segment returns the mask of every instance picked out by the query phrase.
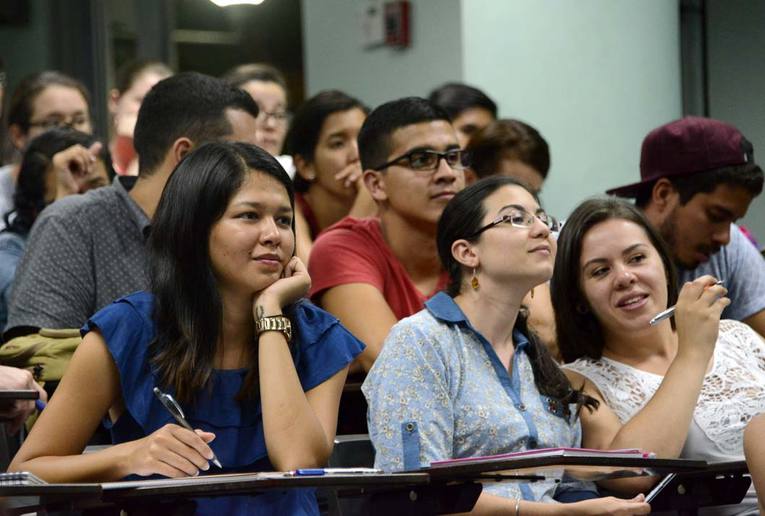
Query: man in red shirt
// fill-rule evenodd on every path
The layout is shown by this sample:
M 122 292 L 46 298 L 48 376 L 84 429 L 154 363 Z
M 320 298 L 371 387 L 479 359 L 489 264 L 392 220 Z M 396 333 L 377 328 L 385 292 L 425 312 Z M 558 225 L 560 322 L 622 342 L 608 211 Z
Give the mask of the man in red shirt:
M 455 131 L 446 112 L 423 98 L 409 97 L 383 104 L 370 113 L 360 130 L 358 143 L 365 184 L 379 208 L 379 217 L 359 219 L 347 217 L 325 231 L 315 242 L 309 261 L 309 270 L 313 283 L 310 295 L 318 303 L 339 318 L 343 324 L 368 346 L 355 363 L 355 370 L 369 371 L 390 329 L 398 320 L 420 311 L 428 298 L 446 286 L 447 277 L 440 264 L 436 247 L 437 222 L 448 201 L 464 187 L 465 156 L 460 148 Z

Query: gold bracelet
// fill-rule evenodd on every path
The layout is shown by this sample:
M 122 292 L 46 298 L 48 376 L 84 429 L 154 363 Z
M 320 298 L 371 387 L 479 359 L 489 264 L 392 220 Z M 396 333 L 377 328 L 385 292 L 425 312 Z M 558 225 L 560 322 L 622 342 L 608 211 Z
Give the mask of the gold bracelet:
M 282 333 L 285 337 L 288 344 L 291 342 L 292 332 L 291 323 L 289 319 L 282 315 L 277 315 L 275 316 L 268 316 L 259 318 L 255 322 L 255 328 L 258 335 L 259 335 L 267 331 L 277 331 Z

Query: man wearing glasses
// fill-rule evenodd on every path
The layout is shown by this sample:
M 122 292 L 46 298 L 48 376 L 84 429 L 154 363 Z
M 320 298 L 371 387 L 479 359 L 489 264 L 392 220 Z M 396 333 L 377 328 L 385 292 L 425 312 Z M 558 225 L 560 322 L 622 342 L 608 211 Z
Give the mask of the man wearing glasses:
M 351 368 L 357 372 L 370 370 L 391 327 L 399 320 L 421 310 L 426 300 L 445 286 L 448 278 L 441 267 L 436 248 L 437 222 L 444 208 L 451 198 L 464 187 L 465 154 L 460 148 L 455 131 L 446 112 L 425 99 L 410 97 L 383 104 L 371 112 L 360 130 L 358 143 L 365 184 L 378 206 L 379 218 L 358 219 L 347 217 L 323 233 L 316 241 L 310 257 L 309 268 L 313 283 L 311 297 L 340 319 L 367 347 Z

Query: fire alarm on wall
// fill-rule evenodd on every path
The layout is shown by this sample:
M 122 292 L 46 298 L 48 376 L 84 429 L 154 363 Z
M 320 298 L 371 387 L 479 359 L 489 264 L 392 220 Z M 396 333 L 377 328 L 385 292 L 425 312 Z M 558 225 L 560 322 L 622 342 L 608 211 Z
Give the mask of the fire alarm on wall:
M 410 2 L 407 0 L 399 0 L 395 1 L 389 1 L 384 4 L 385 43 L 385 45 L 392 46 L 401 48 L 408 47 L 410 43 Z

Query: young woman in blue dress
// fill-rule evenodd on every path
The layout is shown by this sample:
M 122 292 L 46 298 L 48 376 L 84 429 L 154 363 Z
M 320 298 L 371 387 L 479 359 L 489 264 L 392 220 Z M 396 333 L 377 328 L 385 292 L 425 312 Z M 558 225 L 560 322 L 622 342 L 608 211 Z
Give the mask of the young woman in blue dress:
M 325 465 L 332 449 L 340 395 L 349 364 L 364 347 L 331 316 L 302 299 L 311 284 L 304 264 L 294 256 L 294 198 L 290 179 L 275 159 L 258 147 L 239 143 L 210 143 L 192 152 L 180 163 L 167 184 L 153 220 L 149 241 L 152 291 L 128 295 L 98 312 L 83 326 L 84 337 L 56 393 L 11 465 L 11 470 L 30 470 L 48 482 L 111 481 L 135 475 L 178 477 L 222 472 L 284 470 Z M 315 496 L 311 490 L 293 490 L 259 495 L 196 500 L 198 513 L 318 514 Z M 81 455 L 91 433 L 106 415 L 115 445 L 103 451 Z M 153 395 L 155 386 L 177 398 L 194 431 L 183 429 Z M 212 465 L 213 452 L 223 466 L 222 470 Z
M 534 287 L 550 280 L 557 246 L 551 232 L 558 224 L 542 210 L 534 195 L 512 178 L 496 176 L 480 180 L 456 195 L 446 207 L 438 223 L 437 244 L 440 259 L 451 280 L 449 288 L 426 302 L 426 309 L 395 324 L 362 388 L 369 404 L 369 432 L 376 451 L 376 466 L 391 471 L 417 469 L 434 461 L 523 451 L 536 448 L 580 446 L 581 432 L 577 410 L 596 410 L 597 401 L 574 390 L 545 347 L 527 328 L 521 301 Z M 473 511 L 477 514 L 529 515 L 534 514 L 646 514 L 651 510 L 641 494 L 630 500 L 599 498 L 591 485 L 547 481 L 528 483 L 509 482 L 486 484 Z

